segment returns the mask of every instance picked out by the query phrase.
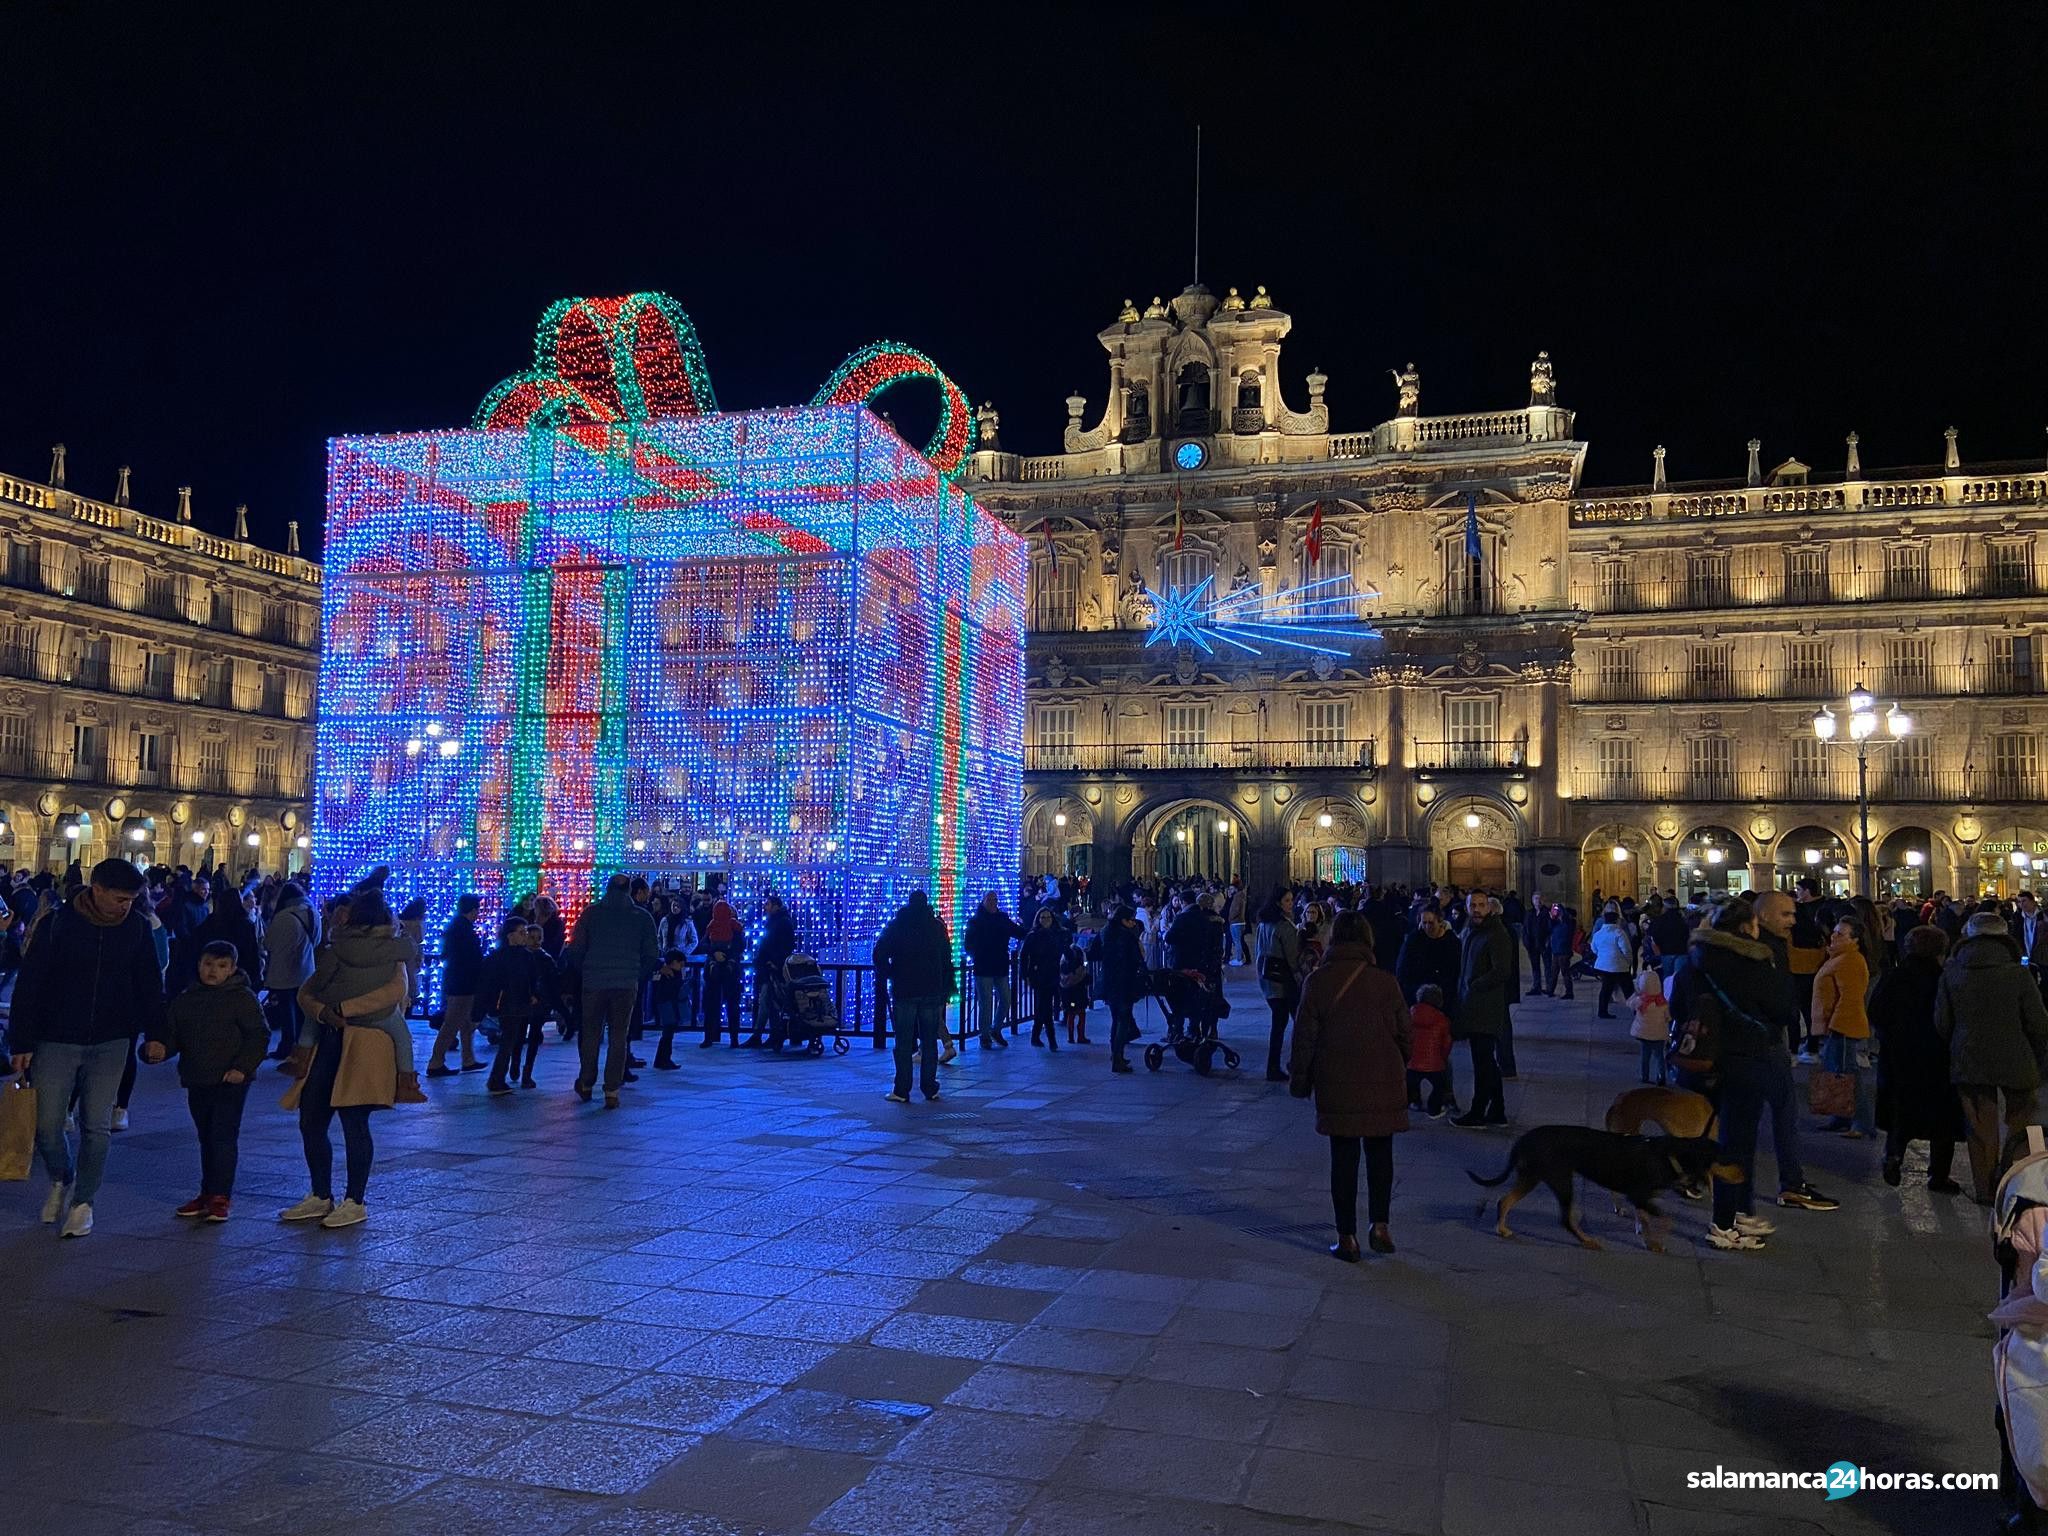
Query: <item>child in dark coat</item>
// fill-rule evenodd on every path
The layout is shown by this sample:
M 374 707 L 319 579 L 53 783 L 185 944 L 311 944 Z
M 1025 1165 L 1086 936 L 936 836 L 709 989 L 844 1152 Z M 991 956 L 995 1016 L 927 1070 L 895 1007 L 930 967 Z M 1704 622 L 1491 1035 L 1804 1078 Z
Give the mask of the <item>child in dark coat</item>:
M 205 944 L 197 955 L 197 982 L 169 1003 L 163 1022 L 150 1031 L 142 1059 L 156 1065 L 175 1053 L 199 1142 L 202 1178 L 200 1194 L 176 1209 L 176 1216 L 222 1223 L 228 1219 L 238 1157 L 238 1137 L 251 1077 L 258 1071 L 269 1045 L 269 1027 L 241 965 L 235 944 L 219 939 Z
M 1091 1044 L 1085 1033 L 1086 1016 L 1091 1002 L 1089 961 L 1077 941 L 1068 944 L 1061 955 L 1059 976 L 1061 1000 L 1069 1044 Z
M 1432 983 L 1420 986 L 1410 1010 L 1413 1032 L 1407 1065 L 1407 1079 L 1410 1107 L 1424 1109 L 1431 1119 L 1441 1119 L 1455 1104 L 1451 1063 L 1451 1026 L 1444 1008 L 1445 997 L 1440 986 Z M 1426 1082 L 1432 1090 L 1426 1107 L 1420 1092 Z
M 653 1065 L 658 1070 L 679 1070 L 672 1054 L 674 1037 L 683 1024 L 682 1011 L 684 981 L 687 958 L 680 949 L 670 949 L 663 955 L 661 965 L 651 980 L 649 990 L 653 1020 L 660 1033 L 657 1052 Z

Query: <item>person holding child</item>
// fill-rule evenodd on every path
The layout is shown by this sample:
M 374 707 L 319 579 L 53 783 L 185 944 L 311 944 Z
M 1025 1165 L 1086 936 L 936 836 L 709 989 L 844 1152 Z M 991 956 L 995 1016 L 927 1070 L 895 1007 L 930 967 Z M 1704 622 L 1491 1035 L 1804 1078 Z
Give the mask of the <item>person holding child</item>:
M 175 1216 L 218 1223 L 229 1219 L 238 1158 L 238 1140 L 251 1077 L 259 1070 L 269 1043 L 269 1027 L 232 942 L 212 939 L 200 948 L 195 984 L 170 1002 L 164 1019 L 150 1028 L 141 1059 L 154 1066 L 174 1054 L 199 1143 L 201 1174 L 199 1194 L 176 1209 Z

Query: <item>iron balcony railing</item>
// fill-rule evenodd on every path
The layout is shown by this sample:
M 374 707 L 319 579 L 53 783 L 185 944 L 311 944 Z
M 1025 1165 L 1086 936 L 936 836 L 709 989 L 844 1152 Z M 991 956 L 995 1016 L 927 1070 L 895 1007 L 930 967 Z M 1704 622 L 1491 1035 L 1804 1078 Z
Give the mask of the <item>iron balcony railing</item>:
M 1172 742 L 1164 743 L 1036 745 L 1025 748 L 1026 772 L 1059 773 L 1290 770 L 1316 768 L 1371 773 L 1377 768 L 1376 741 L 1370 740 L 1290 740 L 1247 743 Z
M 0 678 L 12 678 L 127 697 L 138 697 L 177 702 L 171 674 L 160 668 L 153 672 L 139 656 L 133 654 L 118 658 L 85 652 L 75 653 L 46 644 L 0 641 Z M 247 705 L 236 704 L 232 689 L 222 677 L 206 677 L 195 688 L 189 702 L 206 707 L 279 719 L 306 719 L 290 713 L 282 689 L 267 682 L 258 699 Z
M 1590 802 L 1783 802 L 1854 803 L 1858 797 L 1857 775 L 1852 761 L 1815 772 L 1775 769 L 1690 772 L 1686 770 L 1632 773 L 1576 770 L 1569 777 L 1573 797 Z M 2048 777 L 2037 771 L 1982 769 L 1912 773 L 1872 759 L 1868 790 L 1873 801 L 1947 804 L 2040 802 L 2048 790 Z
M 1882 695 L 1902 699 L 1941 699 L 1961 696 L 2026 697 L 2048 693 L 2048 680 L 2036 671 L 2030 653 L 2023 665 L 2018 659 L 1938 665 L 1913 663 L 1864 665 L 1835 661 L 1824 667 L 1695 667 L 1619 669 L 1581 666 L 1572 675 L 1572 699 L 1579 704 L 1676 702 L 1720 702 L 1808 700 L 1822 702 L 1840 700 L 1859 682 Z
M 1572 583 L 1572 606 L 1594 614 L 1637 614 L 1781 605 L 1848 604 L 1934 600 L 2020 598 L 2048 595 L 2048 584 L 2037 565 L 1977 561 L 1842 571 L 1779 571 L 1774 573 L 1694 571 L 1661 576 L 1639 574 L 1636 565 L 1616 565 L 1610 574 Z
M 1445 772 L 1472 773 L 1519 773 L 1527 769 L 1525 744 L 1518 741 L 1493 739 L 1461 739 L 1448 741 L 1419 741 L 1412 743 L 1414 769 L 1420 773 Z

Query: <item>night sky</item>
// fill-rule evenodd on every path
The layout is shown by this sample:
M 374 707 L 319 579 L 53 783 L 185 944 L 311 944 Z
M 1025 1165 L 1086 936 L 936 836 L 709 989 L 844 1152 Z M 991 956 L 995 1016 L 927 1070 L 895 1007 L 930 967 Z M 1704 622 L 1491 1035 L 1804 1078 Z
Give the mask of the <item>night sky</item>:
M 1269 7 L 724 8 L 718 21 L 630 23 L 624 6 L 555 6 L 532 26 L 421 5 L 257 9 L 229 22 L 224 8 L 9 6 L 1 22 L 0 467 L 41 479 L 53 441 L 69 444 L 72 488 L 105 497 L 126 462 L 140 507 L 169 515 L 177 485 L 192 484 L 199 524 L 225 532 L 240 501 L 267 543 L 297 516 L 315 549 L 325 438 L 342 433 L 465 425 L 488 387 L 529 362 L 535 320 L 555 296 L 665 289 L 695 316 L 724 406 L 800 403 L 854 346 L 885 335 L 931 352 L 974 398 L 999 404 L 1006 448 L 1056 451 L 1070 389 L 1099 413 L 1108 373 L 1095 335 L 1126 297 L 1172 296 L 1192 275 L 1192 126 L 1206 125 L 1200 275 L 1215 290 L 1266 283 L 1296 323 L 1282 360 L 1286 398 L 1305 407 L 1304 374 L 1321 365 L 1337 429 L 1360 430 L 1393 414 L 1392 366 L 1419 364 L 1425 414 L 1520 406 L 1533 353 L 1549 349 L 1597 484 L 1647 480 L 1652 445 L 1668 444 L 1673 479 L 1740 474 L 1747 438 L 1834 472 L 1853 427 L 1868 466 L 1933 463 L 1952 423 L 1967 462 L 2048 454 L 2048 262 L 2039 243 L 2048 173 L 2048 26 L 2037 7 L 1567 7 L 1357 7 L 1362 22 L 1311 28 L 1269 19 Z M 888 408 L 920 441 L 930 404 L 892 397 Z

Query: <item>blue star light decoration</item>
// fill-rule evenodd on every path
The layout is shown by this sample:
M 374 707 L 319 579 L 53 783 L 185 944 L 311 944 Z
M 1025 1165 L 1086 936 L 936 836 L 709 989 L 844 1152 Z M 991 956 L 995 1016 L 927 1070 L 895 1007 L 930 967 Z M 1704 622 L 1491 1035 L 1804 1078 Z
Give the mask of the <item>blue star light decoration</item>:
M 1174 588 L 1146 593 L 1152 605 L 1152 624 L 1145 644 L 1187 645 L 1215 655 L 1214 640 L 1249 655 L 1264 656 L 1277 647 L 1345 659 L 1351 649 L 1316 643 L 1304 636 L 1332 637 L 1354 642 L 1378 637 L 1377 629 L 1356 623 L 1340 629 L 1317 624 L 1313 620 L 1338 620 L 1353 610 L 1358 594 L 1348 574 L 1309 583 L 1290 596 L 1291 616 L 1284 620 L 1263 620 L 1263 590 L 1249 584 L 1222 598 L 1210 597 L 1214 574 L 1186 592 Z

